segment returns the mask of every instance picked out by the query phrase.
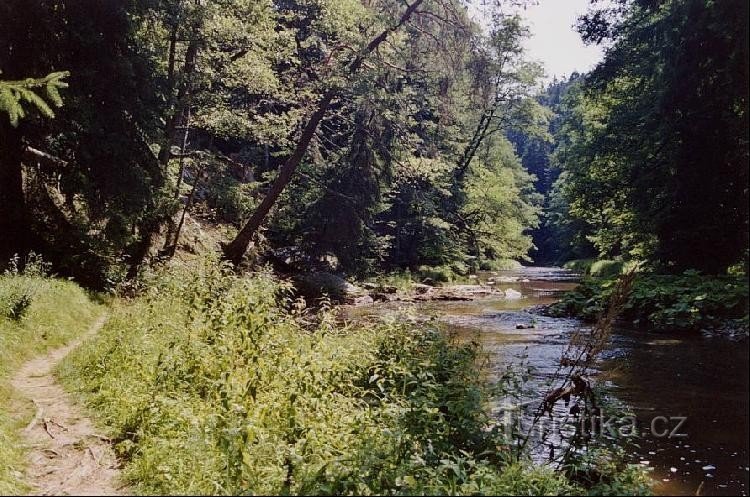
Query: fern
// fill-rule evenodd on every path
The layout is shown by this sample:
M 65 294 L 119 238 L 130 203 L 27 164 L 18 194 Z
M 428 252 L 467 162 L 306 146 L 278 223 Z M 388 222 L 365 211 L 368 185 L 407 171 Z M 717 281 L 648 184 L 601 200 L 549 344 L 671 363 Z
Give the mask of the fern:
M 26 111 L 23 106 L 24 102 L 33 106 L 44 116 L 50 118 L 55 117 L 51 106 L 60 107 L 64 105 L 58 89 L 69 87 L 67 83 L 63 81 L 70 73 L 66 71 L 52 73 L 43 78 L 29 78 L 17 81 L 0 81 L 0 110 L 8 114 L 12 126 L 17 126 L 20 119 L 26 117 Z M 43 91 L 47 101 L 39 94 Z

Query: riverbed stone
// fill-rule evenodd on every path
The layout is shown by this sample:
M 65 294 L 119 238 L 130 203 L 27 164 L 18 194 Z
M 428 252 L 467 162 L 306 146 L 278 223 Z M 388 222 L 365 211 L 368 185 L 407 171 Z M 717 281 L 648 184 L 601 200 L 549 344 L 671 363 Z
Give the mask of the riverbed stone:
M 504 293 L 505 293 L 505 298 L 511 300 L 521 299 L 523 297 L 522 293 L 514 289 L 506 289 Z

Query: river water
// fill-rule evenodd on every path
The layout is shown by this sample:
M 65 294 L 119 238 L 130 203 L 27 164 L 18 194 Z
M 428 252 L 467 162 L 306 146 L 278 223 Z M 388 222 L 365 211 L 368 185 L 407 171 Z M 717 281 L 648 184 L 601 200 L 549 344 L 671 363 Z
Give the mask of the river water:
M 631 462 L 648 468 L 655 484 L 654 493 L 663 495 L 748 495 L 748 387 L 748 339 L 739 340 L 674 333 L 653 333 L 620 329 L 615 332 L 594 373 L 610 399 L 634 414 L 639 434 L 637 444 L 628 444 L 627 456 Z M 511 363 L 531 372 L 525 387 L 528 400 L 542 398 L 558 368 L 561 356 L 571 333 L 582 325 L 577 320 L 540 316 L 533 311 L 534 306 L 555 302 L 561 292 L 575 288 L 577 275 L 558 268 L 526 267 L 520 270 L 480 274 L 480 282 L 490 277 L 498 281 L 497 287 L 519 291 L 522 298 L 510 299 L 491 297 L 461 302 L 436 301 L 417 304 L 377 304 L 362 311 L 381 313 L 388 309 L 408 307 L 421 316 L 434 316 L 459 335 L 480 342 L 487 359 L 489 377 L 501 375 Z M 496 405 L 498 416 L 505 410 Z

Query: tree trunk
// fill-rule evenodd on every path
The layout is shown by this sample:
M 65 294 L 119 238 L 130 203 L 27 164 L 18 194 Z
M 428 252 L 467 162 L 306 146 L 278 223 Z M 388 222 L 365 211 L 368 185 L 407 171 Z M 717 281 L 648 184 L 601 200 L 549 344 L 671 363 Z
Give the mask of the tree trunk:
M 316 109 L 310 117 L 292 154 L 282 166 L 267 195 L 232 242 L 223 247 L 224 258 L 236 265 L 241 261 L 255 233 L 259 228 L 288 183 L 290 182 L 297 167 L 303 158 L 319 124 L 327 111 L 334 96 L 336 89 L 328 89 L 320 100 Z M 370 41 L 363 51 L 359 53 L 349 65 L 346 74 L 350 76 L 358 71 L 367 56 L 376 50 L 389 34 L 397 30 L 406 23 L 424 0 L 415 0 L 407 8 L 400 18 L 398 23 L 386 29 Z
M 192 40 L 188 46 L 185 55 L 185 60 L 182 72 L 183 81 L 178 90 L 175 102 L 175 110 L 168 120 L 165 129 L 164 138 L 159 153 L 159 162 L 165 167 L 169 161 L 171 150 L 171 146 L 176 137 L 178 122 L 186 116 L 186 109 L 189 103 L 192 86 L 192 79 L 196 66 L 196 61 L 199 48 L 199 44 L 196 33 L 196 39 Z
M 180 197 L 180 192 L 182 185 L 185 172 L 185 157 L 189 134 L 191 113 L 189 106 L 186 111 L 185 129 L 181 146 L 181 151 L 179 159 L 178 176 L 173 198 L 178 201 Z M 176 228 L 172 217 L 167 218 L 168 228 L 162 253 L 168 257 L 172 257 L 174 255 L 177 242 L 175 238 L 179 236 L 179 231 L 182 224 L 182 219 Z M 191 198 L 195 189 L 194 185 L 189 198 Z M 184 219 L 185 214 L 184 210 L 181 218 Z
M 176 251 L 178 245 L 181 232 L 188 211 L 193 201 L 198 185 L 202 178 L 203 168 L 201 168 L 197 173 L 194 183 L 184 205 L 179 222 L 176 228 L 174 235 L 173 242 L 170 246 L 166 248 L 166 255 L 169 257 L 173 257 Z
M 199 48 L 198 33 L 187 47 L 182 73 L 184 78 L 176 96 L 175 110 L 172 115 L 168 118 L 157 160 L 160 167 L 162 178 L 166 177 L 167 167 L 171 154 L 171 146 L 176 136 L 178 123 L 184 115 L 190 99 L 193 73 L 196 67 L 196 61 Z M 140 267 L 151 249 L 155 236 L 161 229 L 168 218 L 162 215 L 159 219 L 150 219 L 141 226 L 139 240 L 135 245 L 127 275 L 127 279 L 134 279 L 138 274 Z
M 312 115 L 306 125 L 292 155 L 285 161 L 271 187 L 259 206 L 255 210 L 250 218 L 232 242 L 224 246 L 224 257 L 236 265 L 240 262 L 247 249 L 254 234 L 261 225 L 267 215 L 291 179 L 297 167 L 303 158 L 316 130 L 319 123 L 327 111 L 334 96 L 333 90 L 329 90 L 323 96 L 319 102 L 316 110 Z
M 25 256 L 30 247 L 30 235 L 23 188 L 22 164 L 23 144 L 19 130 L 11 126 L 6 115 L 0 113 L 0 267 L 3 267 L 14 254 Z

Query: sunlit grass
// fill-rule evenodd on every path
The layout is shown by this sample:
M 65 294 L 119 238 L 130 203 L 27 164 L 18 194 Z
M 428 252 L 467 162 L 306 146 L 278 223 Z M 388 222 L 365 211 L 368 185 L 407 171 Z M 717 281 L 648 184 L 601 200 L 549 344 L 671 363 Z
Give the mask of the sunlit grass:
M 102 306 L 94 303 L 82 289 L 72 282 L 38 276 L 2 275 L 0 279 L 0 307 L 6 310 L 16 308 L 19 312 L 15 313 L 7 312 L 0 313 L 0 494 L 6 495 L 22 492 L 25 488 L 20 478 L 24 463 L 24 455 L 17 433 L 29 420 L 33 412 L 32 406 L 17 397 L 9 383 L 10 376 L 24 361 L 62 345 L 86 331 L 102 310 Z

